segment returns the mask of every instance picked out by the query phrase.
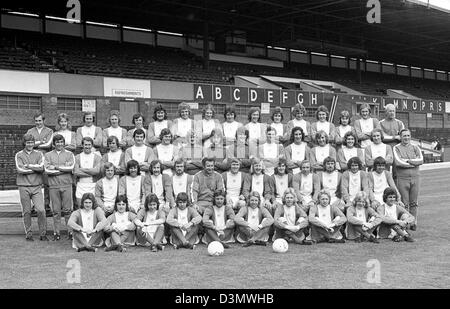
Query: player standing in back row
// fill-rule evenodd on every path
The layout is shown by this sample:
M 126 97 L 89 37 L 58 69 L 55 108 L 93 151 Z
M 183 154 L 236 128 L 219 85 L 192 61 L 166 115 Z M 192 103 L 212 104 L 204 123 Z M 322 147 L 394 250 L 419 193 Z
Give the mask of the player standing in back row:
M 18 152 L 15 156 L 15 160 L 17 172 L 17 184 L 19 191 L 24 223 L 26 238 L 29 241 L 33 241 L 31 226 L 31 203 L 32 201 L 37 211 L 40 240 L 48 240 L 46 233 L 47 224 L 44 206 L 44 199 L 42 191 L 44 163 L 43 162 L 44 157 L 42 153 L 33 149 L 35 146 L 35 140 L 32 134 L 25 134 L 23 138 L 24 145 L 24 149 Z

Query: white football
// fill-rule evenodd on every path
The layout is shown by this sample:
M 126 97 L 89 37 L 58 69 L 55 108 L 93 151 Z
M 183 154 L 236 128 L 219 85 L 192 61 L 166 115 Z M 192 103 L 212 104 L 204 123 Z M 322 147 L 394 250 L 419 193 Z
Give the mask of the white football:
M 282 238 L 281 238 L 274 240 L 272 247 L 273 251 L 277 253 L 284 253 L 288 251 L 288 244 L 286 240 Z
M 223 246 L 220 242 L 216 241 L 214 241 L 209 244 L 207 249 L 210 256 L 218 256 L 223 255 L 224 251 L 224 247 Z

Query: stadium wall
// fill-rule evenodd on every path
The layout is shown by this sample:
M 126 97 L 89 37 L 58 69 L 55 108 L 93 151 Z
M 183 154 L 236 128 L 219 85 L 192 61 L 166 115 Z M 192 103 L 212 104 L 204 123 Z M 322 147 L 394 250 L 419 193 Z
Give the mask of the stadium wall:
M 46 20 L 46 31 L 49 33 L 64 35 L 80 37 L 82 36 L 83 30 L 81 24 L 75 23 L 70 24 L 64 21 Z
M 0 91 L 11 92 L 26 93 L 49 94 L 49 73 L 33 72 L 24 71 L 6 70 L 0 70 Z
M 46 73 L 4 70 L 0 70 L 0 93 L 2 102 L 0 104 L 0 125 L 28 125 L 33 124 L 32 115 L 39 111 L 45 112 L 48 125 L 55 125 L 57 114 L 63 112 L 70 114 L 74 125 L 81 125 L 82 106 L 83 100 L 96 100 L 97 114 L 97 124 L 101 126 L 107 126 L 106 115 L 112 110 L 119 110 L 128 103 L 136 105 L 136 110 L 147 114 L 155 102 L 167 102 L 174 105 L 182 101 L 194 101 L 193 83 L 153 80 L 143 80 L 80 75 L 61 73 Z M 422 128 L 450 128 L 450 119 L 448 111 L 450 107 L 450 102 L 422 100 L 404 100 L 387 98 L 386 103 L 395 103 L 399 108 L 399 112 L 405 115 L 406 122 Z M 345 109 L 351 110 L 353 114 L 357 114 L 359 102 L 352 100 L 348 102 L 342 99 L 346 95 L 340 95 L 338 104 L 336 106 L 335 115 L 339 114 L 340 110 Z M 210 102 L 218 105 L 231 103 L 240 104 L 239 100 L 234 102 L 230 96 L 227 102 L 226 97 L 219 102 Z M 264 93 L 265 90 L 259 87 L 270 89 L 274 87 L 267 87 L 242 84 L 238 86 L 254 88 Z M 280 97 L 279 89 L 274 89 L 276 98 Z M 256 105 L 249 102 L 241 105 L 249 106 Z M 375 104 L 374 108 L 383 108 Z M 426 108 L 420 107 L 426 103 Z M 221 86 L 225 89 L 230 86 Z M 440 110 L 436 109 L 439 103 Z M 254 102 L 258 105 L 262 102 Z M 434 109 L 428 107 L 433 105 Z M 204 101 L 200 103 L 210 103 Z
M 309 61 L 309 57 L 307 53 L 294 52 L 292 53 L 290 58 L 292 62 L 303 63 L 308 63 Z
M 264 45 L 256 44 L 250 45 L 252 44 L 247 44 L 246 49 L 246 54 L 251 57 L 264 57 L 265 55 L 265 47 Z
M 103 96 L 103 78 L 99 76 L 80 76 L 71 74 L 61 73 L 55 73 L 51 74 L 50 73 L 49 86 L 50 93 L 60 95 L 87 96 L 94 96 L 96 97 Z
M 312 54 L 311 57 L 311 64 L 315 65 L 328 66 L 328 57 L 326 55 Z
M 1 14 L 1 27 L 4 28 L 21 30 L 37 32 L 41 31 L 42 25 L 41 19 L 37 17 L 10 15 L 12 14 Z
M 354 70 L 358 69 L 357 68 L 357 63 L 356 59 L 352 58 L 349 61 L 349 69 Z
M 142 44 L 151 45 L 155 45 L 155 37 L 154 33 L 149 32 L 145 32 L 135 31 L 124 29 L 123 32 L 123 41 L 126 42 Z
M 33 125 L 34 123 L 33 116 L 40 110 L 12 110 L 0 109 L 0 125 L 11 127 L 14 127 L 18 125 Z
M 397 66 L 397 74 L 401 76 L 409 76 L 409 68 L 404 66 Z
M 346 58 L 331 57 L 331 65 L 332 67 L 343 68 L 347 68 Z
M 115 41 L 119 41 L 120 39 L 120 32 L 118 28 L 112 28 L 108 27 L 96 26 L 88 24 L 87 26 L 86 24 L 86 37 L 89 38 L 108 40 Z

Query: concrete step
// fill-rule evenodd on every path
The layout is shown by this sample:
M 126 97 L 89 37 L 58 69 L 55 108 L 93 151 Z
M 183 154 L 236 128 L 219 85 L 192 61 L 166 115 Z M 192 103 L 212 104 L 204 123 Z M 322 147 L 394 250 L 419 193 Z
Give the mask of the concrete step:
M 25 235 L 23 221 L 22 217 L 0 217 L 0 235 Z M 53 217 L 47 217 L 47 235 L 53 235 Z M 32 218 L 32 229 L 33 233 L 38 240 L 39 232 L 37 221 L 37 218 Z M 67 230 L 64 219 L 61 219 L 61 230 L 65 231 Z
M 22 209 L 20 204 L 18 205 L 1 205 L 0 203 L 0 218 L 6 218 L 17 217 L 21 218 L 22 216 Z M 46 216 L 48 217 L 52 217 L 52 213 L 49 208 L 46 211 Z M 33 209 L 32 208 L 31 216 L 33 217 L 37 217 L 37 212 Z

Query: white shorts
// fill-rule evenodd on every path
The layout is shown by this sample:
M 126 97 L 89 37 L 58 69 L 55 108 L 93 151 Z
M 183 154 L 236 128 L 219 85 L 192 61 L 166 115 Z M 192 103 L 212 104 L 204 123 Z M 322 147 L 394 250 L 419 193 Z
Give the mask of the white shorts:
M 84 183 L 78 182 L 76 188 L 76 190 L 75 195 L 77 199 L 81 199 L 84 194 L 86 193 L 90 193 L 95 194 L 95 189 L 96 183 Z

